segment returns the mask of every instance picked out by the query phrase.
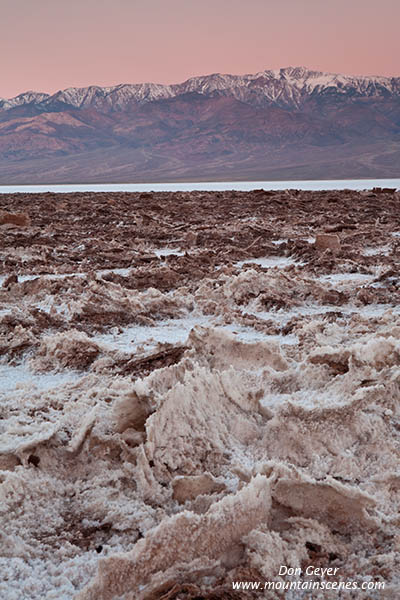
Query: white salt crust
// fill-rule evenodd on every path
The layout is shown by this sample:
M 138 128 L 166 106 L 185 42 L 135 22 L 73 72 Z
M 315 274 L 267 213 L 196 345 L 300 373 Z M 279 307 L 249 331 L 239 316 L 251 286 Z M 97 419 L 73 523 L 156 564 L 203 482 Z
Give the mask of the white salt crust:
M 255 264 L 265 268 L 273 268 L 275 267 L 280 268 L 284 268 L 288 266 L 296 264 L 299 265 L 305 264 L 304 263 L 297 261 L 290 257 L 273 256 L 271 257 L 252 258 L 241 261 L 236 262 L 235 265 L 236 267 L 240 268 L 247 265 Z

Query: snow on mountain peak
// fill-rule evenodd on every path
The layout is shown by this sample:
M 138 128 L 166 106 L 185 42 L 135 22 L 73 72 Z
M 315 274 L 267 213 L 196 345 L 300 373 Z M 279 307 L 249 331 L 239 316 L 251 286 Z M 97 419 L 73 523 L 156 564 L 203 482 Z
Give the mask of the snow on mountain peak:
M 370 97 L 388 95 L 400 96 L 400 78 L 360 76 L 352 76 L 314 71 L 302 66 L 298 67 L 290 67 L 262 71 L 255 74 L 237 75 L 215 73 L 210 75 L 192 77 L 182 83 L 169 85 L 153 83 L 121 84 L 109 87 L 92 86 L 78 88 L 72 87 L 59 91 L 52 95 L 30 91 L 8 100 L 0 100 L 0 109 L 6 110 L 26 104 L 34 104 L 44 111 L 61 104 L 76 108 L 93 108 L 106 111 L 123 110 L 130 106 L 171 98 L 187 93 L 196 93 L 204 95 L 217 94 L 232 97 L 245 103 L 254 104 L 276 103 L 283 106 L 298 107 L 310 96 L 323 93 L 328 89 L 340 94 L 348 92 L 353 96 L 361 96 Z
M 8 99 L 0 99 L 0 109 L 7 110 L 21 105 L 35 103 L 39 103 L 47 99 L 50 95 L 45 93 L 35 92 L 31 90 L 20 94 L 15 97 Z

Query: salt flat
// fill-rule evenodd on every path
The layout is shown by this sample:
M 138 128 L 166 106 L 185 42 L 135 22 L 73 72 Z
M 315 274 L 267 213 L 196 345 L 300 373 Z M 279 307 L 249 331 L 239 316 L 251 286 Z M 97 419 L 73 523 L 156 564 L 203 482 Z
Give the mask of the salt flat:
M 101 193 L 3 195 L 3 215 L 27 214 L 24 225 L 1 224 L 0 319 L 0 567 L 5 576 L 0 583 L 0 596 L 9 599 L 80 599 L 228 598 L 235 580 L 272 580 L 289 555 L 292 567 L 339 567 L 341 579 L 384 581 L 390 590 L 399 585 L 398 471 L 400 374 L 400 289 L 398 280 L 400 193 L 341 191 L 258 191 L 249 192 Z

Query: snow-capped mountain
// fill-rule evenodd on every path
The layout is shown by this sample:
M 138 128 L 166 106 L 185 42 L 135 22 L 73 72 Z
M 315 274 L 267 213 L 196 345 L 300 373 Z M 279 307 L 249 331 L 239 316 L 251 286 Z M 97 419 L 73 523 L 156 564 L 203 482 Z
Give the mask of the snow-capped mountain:
M 84 88 L 69 88 L 59 91 L 52 95 L 29 91 L 9 100 L 0 100 L 0 109 L 7 110 L 25 104 L 35 104 L 44 110 L 54 107 L 69 106 L 77 108 L 93 108 L 104 111 L 115 110 L 123 110 L 132 105 L 177 97 L 184 94 L 193 93 L 209 96 L 217 94 L 233 98 L 251 105 L 261 106 L 273 103 L 279 106 L 299 108 L 310 98 L 325 94 L 348 95 L 354 98 L 370 97 L 400 96 L 400 77 L 392 78 L 384 77 L 352 76 L 326 73 L 309 70 L 303 67 L 290 67 L 277 70 L 267 70 L 254 74 L 242 75 L 229 75 L 215 74 L 191 78 L 181 84 L 165 85 L 152 83 L 134 84 L 122 84 L 110 87 L 91 86 Z
M 273 103 L 289 107 L 300 107 L 301 103 L 313 95 L 327 92 L 341 94 L 351 94 L 355 96 L 381 96 L 387 94 L 400 95 L 400 78 L 370 77 L 356 77 L 312 71 L 302 67 L 289 67 L 276 70 L 267 70 L 251 75 L 238 76 L 217 74 L 203 77 L 192 78 L 177 87 L 180 93 L 189 91 L 205 94 L 216 92 L 233 97 L 246 103 L 262 105 L 266 103 Z
M 50 97 L 50 95 L 45 93 L 40 93 L 32 91 L 28 91 L 23 93 L 22 93 L 15 97 L 10 99 L 0 99 L 0 110 L 8 110 L 22 105 L 29 104 L 40 104 Z
M 385 177 L 400 177 L 400 77 L 356 77 L 312 71 L 302 67 L 290 67 L 241 76 L 216 74 L 191 78 L 180 84 L 125 84 L 109 87 L 68 88 L 51 95 L 29 91 L 9 100 L 0 100 L 0 183 L 23 183 L 91 181 L 171 181 L 182 179 L 230 179 Z

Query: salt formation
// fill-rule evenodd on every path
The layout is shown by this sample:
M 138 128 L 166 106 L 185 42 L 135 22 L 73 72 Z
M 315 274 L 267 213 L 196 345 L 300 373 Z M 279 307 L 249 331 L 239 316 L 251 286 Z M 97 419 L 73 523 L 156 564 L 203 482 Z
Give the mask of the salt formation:
M 334 581 L 385 582 L 385 591 L 356 592 L 359 598 L 393 598 L 398 594 L 400 557 L 398 448 L 399 444 L 400 322 L 397 268 L 400 244 L 392 233 L 399 225 L 397 194 L 378 199 L 351 192 L 273 194 L 253 193 L 127 195 L 6 196 L 2 203 L 10 214 L 28 214 L 31 222 L 24 227 L 6 223 L 2 239 L 3 277 L 0 292 L 0 597 L 9 599 L 124 600 L 247 598 L 282 598 L 282 591 L 233 591 L 232 581 L 287 581 L 279 567 L 338 569 Z M 335 222 L 324 229 L 339 239 L 340 246 L 321 248 L 312 241 L 324 231 L 320 204 Z M 338 598 L 337 593 L 313 591 L 313 599 Z M 368 245 L 388 248 L 387 253 L 361 252 Z M 288 592 L 287 599 L 302 598 L 301 592 Z

